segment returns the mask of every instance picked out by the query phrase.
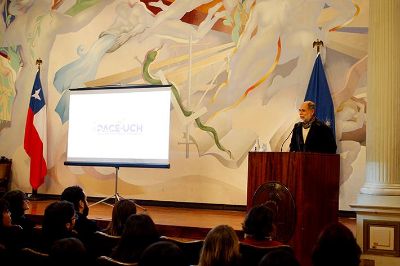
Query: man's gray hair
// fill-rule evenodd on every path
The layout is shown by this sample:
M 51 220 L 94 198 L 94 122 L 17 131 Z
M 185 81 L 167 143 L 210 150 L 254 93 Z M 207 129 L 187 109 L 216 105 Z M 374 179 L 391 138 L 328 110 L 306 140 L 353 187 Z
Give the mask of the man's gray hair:
M 309 109 L 315 110 L 316 108 L 316 104 L 314 102 L 310 101 L 306 101 L 307 104 Z

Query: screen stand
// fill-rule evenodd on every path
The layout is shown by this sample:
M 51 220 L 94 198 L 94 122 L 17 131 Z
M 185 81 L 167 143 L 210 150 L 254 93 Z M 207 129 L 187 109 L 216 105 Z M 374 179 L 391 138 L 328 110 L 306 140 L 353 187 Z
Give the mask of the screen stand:
M 119 166 L 116 166 L 115 169 L 115 181 L 114 194 L 111 196 L 105 198 L 90 205 L 88 206 L 90 207 L 102 203 L 106 205 L 113 206 L 113 204 L 110 204 L 106 202 L 110 199 L 114 199 L 114 204 L 118 202 L 120 200 L 124 198 L 120 196 L 118 192 L 118 178 Z M 135 202 L 136 207 L 141 209 L 146 212 L 146 208 L 136 203 Z

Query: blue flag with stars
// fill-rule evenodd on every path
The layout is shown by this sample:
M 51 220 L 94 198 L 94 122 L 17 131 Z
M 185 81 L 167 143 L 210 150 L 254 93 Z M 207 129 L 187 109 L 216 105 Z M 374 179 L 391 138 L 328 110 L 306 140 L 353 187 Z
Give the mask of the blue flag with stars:
M 325 122 L 332 130 L 335 137 L 335 124 L 334 107 L 330 91 L 326 77 L 321 58 L 319 53 L 315 61 L 314 66 L 312 71 L 304 101 L 313 101 L 316 105 L 316 117 L 320 120 Z

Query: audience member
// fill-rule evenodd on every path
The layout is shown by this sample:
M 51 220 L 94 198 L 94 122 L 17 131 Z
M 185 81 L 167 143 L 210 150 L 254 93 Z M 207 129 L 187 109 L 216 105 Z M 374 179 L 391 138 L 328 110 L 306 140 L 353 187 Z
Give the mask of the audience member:
M 76 238 L 71 237 L 67 238 L 60 239 L 55 241 L 50 250 L 49 255 L 52 265 L 62 266 L 81 265 L 87 265 L 89 262 L 87 258 L 86 248 L 80 240 Z
M 32 236 L 34 226 L 34 222 L 29 219 L 25 216 L 25 212 L 29 209 L 29 201 L 27 197 L 23 191 L 19 190 L 13 190 L 8 192 L 2 197 L 7 201 L 9 205 L 9 209 L 11 213 L 12 222 L 14 225 L 18 225 L 22 227 L 24 232 L 25 239 L 30 239 Z
M 211 230 L 207 235 L 204 241 L 203 247 L 201 251 L 200 257 L 199 266 L 233 266 L 240 265 L 239 240 L 233 228 L 227 225 L 219 225 Z
M 189 266 L 181 249 L 175 244 L 169 241 L 160 241 L 150 245 L 150 246 L 145 249 L 141 257 L 139 262 L 139 266 L 161 266 L 159 265 L 168 266 Z
M 93 233 L 99 229 L 95 221 L 88 219 L 89 209 L 87 198 L 82 188 L 78 186 L 70 186 L 63 191 L 61 195 L 61 199 L 72 203 L 75 209 L 77 215 L 77 219 L 75 225 L 75 229 L 79 236 L 82 241 L 87 241 L 93 234 Z
M 245 237 L 242 242 L 253 245 L 266 247 L 273 246 L 278 246 L 283 244 L 277 241 L 272 240 L 273 222 L 273 213 L 271 209 L 263 204 L 252 207 L 247 214 L 245 220 L 243 224 L 243 230 L 245 234 Z
M 259 266 L 300 266 L 300 265 L 295 256 L 294 253 L 287 250 L 282 249 L 278 249 L 268 253 L 263 257 L 258 265 Z
M 153 221 L 149 215 L 143 214 L 133 214 L 128 218 L 119 243 L 115 248 L 112 253 L 111 257 L 117 260 L 125 262 L 138 262 L 140 257 L 145 249 L 150 245 L 158 241 L 160 236 Z
M 12 220 L 7 201 L 3 199 L 0 199 L 0 211 L 1 215 L 0 226 L 0 243 L 4 246 L 8 253 L 13 253 L 17 250 L 22 247 L 24 243 L 23 240 L 23 230 L 20 226 L 12 224 Z
M 54 241 L 64 238 L 71 237 L 77 237 L 77 233 L 73 229 L 75 224 L 76 218 L 75 210 L 71 202 L 65 201 L 59 201 L 49 204 L 46 208 L 44 214 L 42 226 L 42 234 L 43 239 L 40 247 L 41 251 L 48 253 Z
M 106 229 L 105 228 L 104 232 L 110 235 L 117 236 L 121 236 L 127 220 L 130 215 L 135 214 L 136 214 L 136 205 L 134 201 L 133 200 L 125 199 L 121 199 L 114 205 L 112 213 L 112 219 L 110 223 Z
M 338 265 L 345 266 L 358 266 L 360 262 L 361 250 L 357 243 L 355 238 L 349 228 L 340 223 L 335 223 L 326 227 L 321 233 L 314 248 L 312 255 L 312 262 L 314 266 L 334 266 Z

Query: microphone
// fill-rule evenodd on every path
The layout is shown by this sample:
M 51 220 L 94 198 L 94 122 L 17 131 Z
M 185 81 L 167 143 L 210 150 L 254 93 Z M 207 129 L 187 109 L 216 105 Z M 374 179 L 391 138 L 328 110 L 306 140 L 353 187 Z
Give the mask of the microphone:
M 282 152 L 283 147 L 286 142 L 290 136 L 291 136 L 293 132 L 295 127 L 294 126 L 290 133 L 287 137 L 283 142 L 280 149 L 280 152 Z

